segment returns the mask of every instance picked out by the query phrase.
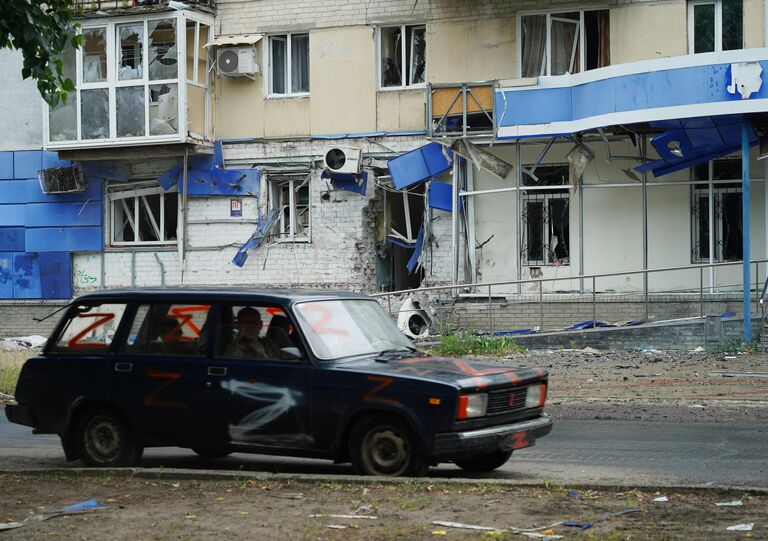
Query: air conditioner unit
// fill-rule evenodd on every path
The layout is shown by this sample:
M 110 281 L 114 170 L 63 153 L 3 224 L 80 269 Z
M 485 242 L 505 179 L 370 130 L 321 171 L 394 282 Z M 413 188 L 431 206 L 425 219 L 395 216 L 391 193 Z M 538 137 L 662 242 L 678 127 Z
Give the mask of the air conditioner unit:
M 47 194 L 57 194 L 79 192 L 85 192 L 85 183 L 82 169 L 79 165 L 70 167 L 50 168 L 38 171 L 38 178 L 42 193 Z
M 257 59 L 256 51 L 254 45 L 242 45 L 244 46 L 224 47 L 220 47 L 217 51 L 217 74 L 230 77 L 247 76 L 253 76 L 260 73 L 260 68 Z
M 324 165 L 325 169 L 332 173 L 354 174 L 359 172 L 360 166 L 361 151 L 359 148 L 347 147 L 334 147 L 327 150 L 324 156 Z

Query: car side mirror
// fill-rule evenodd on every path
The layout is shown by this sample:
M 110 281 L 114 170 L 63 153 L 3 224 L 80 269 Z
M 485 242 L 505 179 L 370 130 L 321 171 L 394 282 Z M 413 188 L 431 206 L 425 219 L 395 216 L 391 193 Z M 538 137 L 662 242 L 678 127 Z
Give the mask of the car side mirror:
M 305 358 L 305 357 L 301 351 L 298 347 L 284 347 L 280 349 L 281 355 L 282 360 L 301 360 Z

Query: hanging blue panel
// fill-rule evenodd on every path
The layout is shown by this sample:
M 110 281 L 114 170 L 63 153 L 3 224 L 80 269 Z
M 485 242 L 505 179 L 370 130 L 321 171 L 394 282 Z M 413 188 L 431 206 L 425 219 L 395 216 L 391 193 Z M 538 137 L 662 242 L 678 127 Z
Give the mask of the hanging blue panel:
M 37 178 L 39 170 L 42 168 L 42 151 L 37 150 L 35 151 L 16 151 L 14 154 L 14 179 L 20 179 Z
M 87 226 L 101 225 L 102 216 L 101 207 L 101 202 L 97 201 L 68 203 L 63 202 L 49 203 L 39 203 L 27 205 L 26 220 L 27 227 L 54 227 Z
M 13 297 L 19 299 L 36 299 L 41 297 L 40 280 L 40 272 L 38 254 L 34 253 L 14 253 L 13 262 Z
M 0 251 L 25 251 L 25 229 L 21 227 L 16 228 L 4 227 L 0 227 Z
M 38 253 L 40 276 L 41 297 L 47 299 L 67 299 L 72 297 L 71 257 L 69 253 L 65 252 Z
M 428 198 L 428 205 L 431 208 L 452 212 L 452 200 L 453 194 L 452 192 L 453 186 L 450 184 L 433 180 L 433 181 L 429 183 Z M 460 197 L 460 210 L 462 206 L 462 202 Z
M 367 172 L 362 172 L 353 174 L 331 173 L 327 171 L 323 171 L 321 175 L 322 179 L 330 180 L 334 189 L 353 192 L 363 195 L 366 193 L 368 176 Z
M 49 228 L 35 228 L 27 229 L 25 242 L 26 252 L 58 252 L 62 251 L 77 252 L 97 252 L 103 250 L 102 233 L 101 227 L 70 227 L 66 228 L 53 227 Z
M 437 175 L 451 168 L 452 164 L 452 152 L 437 143 L 431 143 L 387 161 L 393 183 L 396 189 L 401 190 L 426 179 Z
M 30 179 L 26 181 L 26 203 L 37 203 L 87 201 L 101 201 L 103 197 L 102 183 L 100 178 L 88 177 L 86 180 L 86 190 L 82 192 L 59 194 L 43 194 L 38 179 Z
M 423 224 L 419 230 L 417 237 L 416 242 L 413 253 L 406 265 L 410 275 L 416 269 L 423 245 L 424 229 Z
M 26 219 L 26 205 L 22 204 L 0 204 L 0 226 L 24 226 Z
M 248 257 L 248 250 L 259 246 L 272 227 L 276 222 L 279 216 L 279 209 L 275 208 L 263 219 L 258 222 L 256 229 L 250 238 L 246 241 L 233 258 L 232 263 L 239 267 L 243 267 Z
M 258 196 L 260 175 L 258 169 L 245 169 L 229 170 L 216 169 L 212 170 L 189 170 L 187 179 L 189 197 L 214 196 Z
M 13 253 L 9 252 L 0 252 L 0 299 L 8 299 L 13 298 Z
M 14 153 L 11 151 L 4 151 L 0 153 L 0 180 L 8 180 L 14 178 Z

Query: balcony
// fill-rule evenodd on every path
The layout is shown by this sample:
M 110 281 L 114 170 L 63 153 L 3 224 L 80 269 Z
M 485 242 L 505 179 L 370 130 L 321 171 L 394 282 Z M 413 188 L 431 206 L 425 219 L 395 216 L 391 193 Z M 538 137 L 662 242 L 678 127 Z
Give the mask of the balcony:
M 212 16 L 192 10 L 173 10 L 138 15 L 92 18 L 81 22 L 82 48 L 65 51 L 63 58 L 65 75 L 75 82 L 77 91 L 71 92 L 66 102 L 49 109 L 45 119 L 46 149 L 61 150 L 205 141 L 210 139 L 210 108 L 209 99 L 211 59 L 205 46 L 213 37 Z
M 121 13 L 141 13 L 166 10 L 168 9 L 169 0 L 74 0 L 73 5 L 75 12 L 84 17 L 88 18 L 96 16 L 107 16 Z M 183 3 L 193 8 L 212 13 L 214 5 L 214 0 L 184 0 Z
M 428 137 L 461 138 L 471 136 L 491 136 L 495 133 L 494 112 L 494 82 L 477 82 L 475 83 L 447 84 L 428 84 L 426 89 L 427 99 L 427 133 Z

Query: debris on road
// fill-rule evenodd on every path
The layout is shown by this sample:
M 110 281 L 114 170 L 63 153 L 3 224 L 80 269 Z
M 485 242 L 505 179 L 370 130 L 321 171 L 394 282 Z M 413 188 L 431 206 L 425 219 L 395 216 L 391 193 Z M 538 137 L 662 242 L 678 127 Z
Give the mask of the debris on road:
M 665 503 L 669 501 L 668 497 L 666 496 L 659 496 L 661 497 L 654 498 L 652 501 L 655 503 Z
M 755 523 L 742 523 L 744 524 L 740 524 L 732 526 L 726 528 L 726 530 L 731 531 L 744 531 L 748 532 L 753 530 L 754 524 Z
M 745 377 L 764 378 L 768 378 L 768 372 L 758 372 L 746 371 L 742 372 L 738 371 L 712 371 L 708 372 L 708 376 L 713 377 Z
M 329 518 L 352 519 L 366 519 L 375 520 L 379 518 L 377 516 L 365 515 L 340 514 L 311 514 L 307 517 L 314 518 Z
M 0 339 L 0 351 L 19 351 L 38 348 L 44 346 L 47 340 L 45 337 L 37 335 L 29 335 L 31 336 L 13 337 L 4 338 Z
M 738 507 L 743 505 L 742 501 L 740 500 L 732 500 L 734 501 L 720 502 L 716 502 L 715 505 L 719 507 Z
M 456 522 L 444 521 L 432 521 L 432 525 L 442 526 L 450 528 L 463 529 L 485 531 L 504 531 L 497 528 L 478 525 L 465 524 Z

